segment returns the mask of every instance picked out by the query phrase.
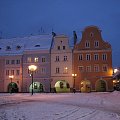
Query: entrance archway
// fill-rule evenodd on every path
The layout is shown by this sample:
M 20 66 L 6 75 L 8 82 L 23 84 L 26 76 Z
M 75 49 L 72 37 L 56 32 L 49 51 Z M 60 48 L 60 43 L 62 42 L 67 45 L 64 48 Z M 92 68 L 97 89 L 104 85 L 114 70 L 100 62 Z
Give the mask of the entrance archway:
M 36 93 L 44 92 L 44 89 L 42 83 L 38 82 L 33 82 L 33 92 Z M 32 92 L 32 83 L 29 88 L 29 92 Z
M 81 81 L 81 83 L 80 88 L 81 92 L 91 92 L 91 84 L 89 80 L 85 80 Z
M 18 85 L 16 83 L 12 82 L 13 83 L 9 83 L 8 88 L 8 92 L 13 93 L 18 93 L 19 91 Z
M 97 92 L 105 92 L 106 90 L 106 82 L 103 80 L 98 80 L 97 82 L 96 80 L 95 88 Z
M 64 80 L 58 80 L 55 85 L 55 89 L 57 93 L 61 93 L 70 92 L 70 87 L 69 83 Z

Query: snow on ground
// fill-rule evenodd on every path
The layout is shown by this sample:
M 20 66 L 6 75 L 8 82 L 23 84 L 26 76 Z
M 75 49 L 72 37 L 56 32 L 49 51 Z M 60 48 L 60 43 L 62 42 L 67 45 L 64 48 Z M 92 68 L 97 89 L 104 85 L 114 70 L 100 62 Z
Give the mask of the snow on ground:
M 0 120 L 120 120 L 120 92 L 116 91 L 112 92 L 106 92 L 102 93 L 97 92 L 85 93 L 61 93 L 57 94 L 53 93 L 41 93 L 43 94 L 35 93 L 32 97 L 30 93 L 24 94 L 21 93 L 17 94 L 7 94 L 9 93 L 4 94 L 0 93 Z

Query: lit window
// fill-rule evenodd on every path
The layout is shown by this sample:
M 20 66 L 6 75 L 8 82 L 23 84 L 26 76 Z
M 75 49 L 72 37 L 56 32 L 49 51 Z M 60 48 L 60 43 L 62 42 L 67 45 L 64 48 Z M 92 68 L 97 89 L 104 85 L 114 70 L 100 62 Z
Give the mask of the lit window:
M 78 60 L 83 60 L 83 54 L 79 54 L 78 56 Z
M 99 65 L 95 64 L 97 65 L 94 65 L 94 72 L 99 72 Z
M 90 54 L 86 54 L 86 60 L 90 61 L 91 59 L 91 55 Z
M 84 70 L 84 67 L 82 66 L 78 66 L 78 70 L 81 72 L 85 71 Z
M 99 60 L 99 55 L 98 54 L 94 54 L 94 60 Z
M 85 48 L 90 48 L 90 43 L 91 42 L 87 41 L 85 43 Z
M 99 41 L 95 41 L 94 44 L 95 48 L 98 48 L 99 46 Z
M 107 54 L 102 54 L 102 60 L 107 60 Z
M 28 57 L 27 60 L 27 62 L 31 62 L 32 61 L 31 57 Z
M 38 62 L 38 57 L 35 57 L 34 60 L 34 62 Z
M 64 67 L 64 73 L 68 73 L 68 68 L 66 67 Z

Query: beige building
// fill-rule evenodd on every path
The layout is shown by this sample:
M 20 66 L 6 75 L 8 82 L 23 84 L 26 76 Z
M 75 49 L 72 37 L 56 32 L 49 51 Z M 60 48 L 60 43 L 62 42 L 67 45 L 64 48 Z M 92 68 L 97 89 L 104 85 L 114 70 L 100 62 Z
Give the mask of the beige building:
M 51 50 L 51 87 L 53 88 L 57 86 L 57 82 L 62 81 L 67 83 L 68 87 L 69 89 L 69 87 L 72 88 L 73 86 L 72 71 L 72 49 L 70 48 L 69 39 L 67 36 L 63 35 L 58 35 L 53 38 L 53 42 Z

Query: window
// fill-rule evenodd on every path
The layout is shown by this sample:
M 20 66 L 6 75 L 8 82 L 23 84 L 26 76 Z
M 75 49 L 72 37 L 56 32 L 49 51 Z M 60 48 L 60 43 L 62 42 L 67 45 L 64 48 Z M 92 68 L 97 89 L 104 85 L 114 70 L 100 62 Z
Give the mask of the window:
M 27 60 L 27 62 L 31 62 L 32 61 L 31 57 L 28 57 Z
M 94 72 L 99 72 L 99 65 L 95 64 L 97 65 L 94 65 Z
M 87 41 L 85 43 L 85 48 L 90 48 L 90 43 L 91 42 Z
M 86 54 L 86 60 L 89 60 L 87 61 L 91 60 L 91 55 L 90 54 Z
M 67 56 L 64 56 L 64 61 L 67 61 Z
M 78 70 L 81 72 L 84 72 L 84 67 L 82 66 L 78 66 Z
M 9 75 L 9 70 L 6 70 L 6 75 L 10 76 Z
M 9 64 L 9 60 L 6 60 L 6 64 Z
M 34 62 L 38 62 L 38 57 L 35 57 L 34 60 Z
M 109 71 L 108 70 L 108 69 L 107 65 L 103 65 L 102 67 L 102 71 L 105 72 Z
M 20 60 L 16 60 L 16 64 L 20 64 Z
M 17 76 L 20 75 L 20 70 L 16 70 L 16 74 Z
M 92 32 L 91 31 L 90 36 L 93 37 L 94 33 Z
M 83 60 L 83 54 L 79 54 L 78 56 L 78 60 Z
M 68 68 L 66 67 L 64 67 L 64 73 L 68 73 Z
M 40 45 L 35 45 L 35 47 L 40 47 Z
M 16 48 L 16 50 L 20 50 L 21 48 L 21 46 L 17 45 Z
M 46 73 L 46 68 L 44 67 L 41 68 L 41 73 L 44 74 Z
M 63 46 L 63 50 L 65 50 L 65 46 Z
M 7 45 L 6 50 L 11 50 L 11 48 L 12 47 L 8 46 Z
M 42 57 L 42 62 L 46 62 L 46 58 L 44 57 Z
M 59 56 L 56 56 L 56 61 L 59 61 Z
M 56 73 L 59 73 L 60 71 L 59 67 L 56 68 Z
M 11 64 L 15 64 L 15 60 L 11 60 Z
M 94 60 L 99 60 L 99 55 L 98 54 L 94 54 Z
M 58 50 L 60 50 L 60 46 L 58 46 Z
M 103 53 L 105 54 L 102 54 L 102 60 L 107 60 L 107 54 Z
M 86 72 L 91 72 L 91 66 L 86 66 Z
M 11 75 L 14 75 L 14 70 L 11 70 Z
M 95 41 L 94 43 L 94 47 L 97 48 L 99 47 L 99 41 Z

